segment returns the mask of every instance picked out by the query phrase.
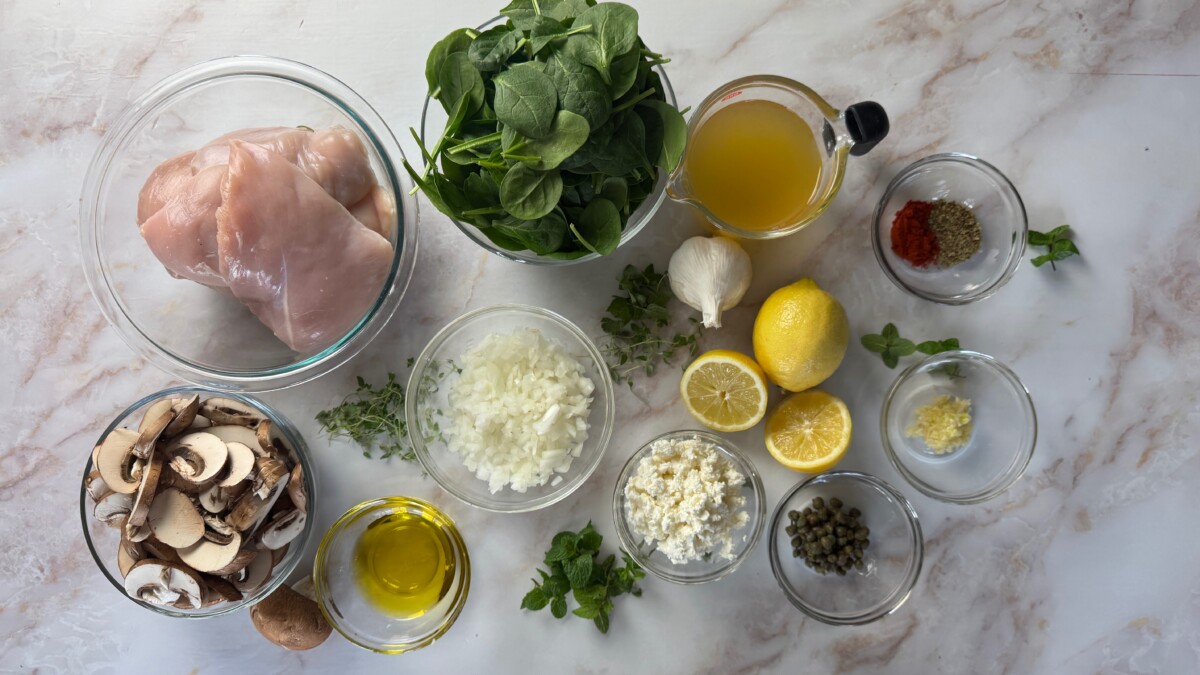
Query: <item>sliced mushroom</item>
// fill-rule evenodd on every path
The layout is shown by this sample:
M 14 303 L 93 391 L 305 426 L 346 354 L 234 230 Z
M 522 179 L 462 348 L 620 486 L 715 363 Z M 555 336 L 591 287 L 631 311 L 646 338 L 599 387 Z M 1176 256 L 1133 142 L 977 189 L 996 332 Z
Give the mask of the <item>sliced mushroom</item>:
M 212 485 L 212 481 L 205 481 L 198 483 L 194 483 L 179 476 L 164 460 L 164 470 L 160 476 L 159 485 L 159 490 L 170 488 L 176 489 L 195 498 Z M 165 451 L 160 454 L 165 455 Z
M 93 502 L 97 502 L 106 495 L 112 492 L 107 485 L 97 469 L 89 473 L 85 479 L 85 488 L 89 496 Z
M 226 442 L 229 457 L 225 467 L 216 477 L 217 485 L 224 487 L 230 487 L 246 479 L 255 468 L 256 457 L 251 448 L 242 443 L 235 441 Z
M 130 541 L 126 536 L 122 536 L 118 549 L 117 562 L 119 570 L 123 577 L 128 575 L 134 564 L 135 564 L 146 557 L 145 551 L 143 545 L 139 543 Z
M 122 526 L 132 507 L 133 501 L 132 495 L 115 492 L 111 492 L 97 502 L 93 511 L 95 517 L 109 526 L 116 527 Z
M 285 483 L 289 481 L 290 472 L 285 464 L 277 459 L 259 457 L 255 463 L 256 473 L 253 488 L 255 494 L 263 499 L 273 491 L 280 482 Z
M 205 514 L 203 517 L 205 522 L 206 528 L 204 535 L 205 538 L 215 543 L 222 544 L 228 543 L 236 532 L 236 530 L 218 516 L 214 514 Z
M 137 457 L 133 455 L 133 450 L 138 438 L 138 433 L 128 429 L 118 428 L 108 434 L 101 445 L 96 458 L 97 467 L 104 481 L 112 491 L 123 494 L 131 494 L 138 489 L 140 475 L 140 466 L 137 462 Z
M 214 484 L 199 494 L 199 503 L 208 512 L 214 514 L 222 513 L 229 509 L 236 499 L 229 488 L 225 488 Z
M 196 415 L 189 427 L 190 430 L 203 430 L 212 426 L 212 422 L 202 415 Z
M 163 462 L 159 453 L 154 453 L 149 459 L 143 470 L 138 490 L 133 501 L 128 521 L 128 526 L 137 527 L 145 523 L 152 503 L 155 497 L 162 470 Z
M 153 502 L 149 511 L 148 522 L 155 537 L 164 544 L 178 549 L 193 545 L 202 539 L 205 529 L 204 520 L 192 501 L 186 494 L 174 489 L 166 489 Z
M 204 602 L 205 606 L 223 601 L 236 602 L 241 600 L 243 596 L 231 583 L 222 577 L 209 575 L 201 575 L 207 591 L 204 597 Z
M 215 425 L 203 430 L 205 433 L 209 433 L 217 437 L 226 443 L 237 442 L 245 445 L 255 451 L 258 456 L 258 438 L 254 430 L 243 426 L 231 425 Z
M 251 609 L 251 618 L 258 631 L 269 640 L 289 650 L 307 650 L 322 644 L 333 631 L 316 602 L 283 585 Z
M 273 567 L 272 556 L 267 552 L 262 552 L 257 554 L 251 562 L 244 568 L 228 577 L 237 589 L 245 594 L 252 593 L 264 584 L 270 576 Z
M 166 545 L 151 535 L 144 540 L 141 545 L 150 558 L 163 560 L 183 565 L 183 561 L 179 557 L 174 548 Z
M 140 526 L 133 526 L 126 524 L 123 529 L 126 537 L 133 542 L 145 542 L 152 536 L 152 532 L 148 523 L 144 523 Z
M 182 602 L 187 608 L 200 607 L 203 587 L 199 576 L 184 566 L 161 560 L 143 560 L 134 564 L 125 578 L 125 591 L 133 598 L 159 605 L 175 605 Z
M 234 528 L 244 532 L 251 530 L 267 516 L 272 506 L 286 490 L 289 474 L 285 472 L 266 471 L 267 478 L 264 478 L 264 470 L 260 468 L 260 475 L 253 490 L 247 492 L 238 500 L 226 520 Z M 260 467 L 265 463 L 273 463 L 280 464 L 275 460 L 259 458 Z M 259 480 L 262 480 L 262 488 L 258 487 Z M 270 490 L 262 497 L 263 490 Z M 269 482 L 273 478 L 274 482 Z
M 214 477 L 224 466 L 228 458 L 228 450 L 225 442 L 210 433 L 199 431 L 188 433 L 173 440 L 166 448 L 166 456 L 169 466 L 181 477 L 191 482 L 199 483 Z
M 303 467 L 299 463 L 292 469 L 288 487 L 288 494 L 295 507 L 302 512 L 306 512 L 307 500 L 306 490 L 303 479 Z
M 143 419 L 143 425 L 139 427 L 139 435 L 132 452 L 138 459 L 147 460 L 154 450 L 159 439 L 175 418 L 175 411 L 168 410 L 147 424 Z
M 272 561 L 272 567 L 277 566 L 282 561 L 290 547 L 289 543 L 277 549 L 269 550 Z
M 262 529 L 260 535 L 260 541 L 266 549 L 275 550 L 288 544 L 303 531 L 306 519 L 305 513 L 296 509 L 282 513 L 270 520 Z
M 257 552 L 251 549 L 243 549 L 238 551 L 232 560 L 225 566 L 213 571 L 213 574 L 225 576 L 237 574 L 253 561 L 257 556 Z
M 174 399 L 171 409 L 174 414 L 174 419 L 166 428 L 165 434 L 169 437 L 173 437 L 187 431 L 193 424 L 198 412 L 200 403 L 198 394 L 188 398 Z
M 254 427 L 266 417 L 255 408 L 238 400 L 224 397 L 211 397 L 203 402 L 200 408 L 200 412 L 215 424 L 228 425 L 238 425 L 246 427 Z
M 146 430 L 152 423 L 156 422 L 164 413 L 173 412 L 173 407 L 178 399 L 169 397 L 156 400 L 147 407 L 139 424 L 138 429 L 139 433 Z
M 102 444 L 95 445 L 91 454 L 91 462 L 93 469 L 98 469 L 98 454 Z
M 240 534 L 235 534 L 229 543 L 219 544 L 202 538 L 193 545 L 177 549 L 177 553 L 186 564 L 201 572 L 215 572 L 231 564 L 239 552 L 242 538 Z

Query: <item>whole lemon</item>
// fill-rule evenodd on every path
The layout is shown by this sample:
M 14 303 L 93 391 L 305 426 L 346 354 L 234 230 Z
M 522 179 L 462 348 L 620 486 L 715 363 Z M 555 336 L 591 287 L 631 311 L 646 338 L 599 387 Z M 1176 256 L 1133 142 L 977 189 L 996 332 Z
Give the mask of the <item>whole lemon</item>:
M 835 372 L 844 357 L 849 339 L 849 327 L 844 308 L 834 297 L 819 287 L 815 281 L 806 278 L 777 290 L 768 297 L 758 313 L 753 330 L 753 345 L 756 359 L 770 380 L 786 390 L 798 392 L 817 386 Z

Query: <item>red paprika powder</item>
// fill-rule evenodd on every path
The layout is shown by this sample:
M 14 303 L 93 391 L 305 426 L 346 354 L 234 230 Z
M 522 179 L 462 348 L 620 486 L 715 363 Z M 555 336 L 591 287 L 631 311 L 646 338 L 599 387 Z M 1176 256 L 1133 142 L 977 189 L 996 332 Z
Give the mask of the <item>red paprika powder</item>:
M 928 224 L 930 216 L 935 204 L 931 202 L 913 200 L 908 202 L 895 215 L 891 230 L 891 246 L 894 253 L 915 267 L 922 268 L 936 261 L 939 252 L 939 248 L 936 237 Z

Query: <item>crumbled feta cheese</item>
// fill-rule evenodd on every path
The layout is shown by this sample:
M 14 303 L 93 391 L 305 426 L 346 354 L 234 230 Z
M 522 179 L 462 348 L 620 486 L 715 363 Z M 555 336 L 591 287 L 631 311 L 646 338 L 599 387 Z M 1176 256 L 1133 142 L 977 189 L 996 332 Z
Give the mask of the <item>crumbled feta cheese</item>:
M 699 438 L 661 439 L 652 444 L 649 454 L 640 460 L 624 491 L 626 515 L 633 530 L 639 535 L 652 543 L 674 564 L 682 564 L 716 553 L 727 559 L 734 558 L 732 532 L 748 524 L 749 516 L 742 508 L 747 502 L 741 491 L 746 479 L 728 459 L 719 453 L 712 444 Z
M 567 472 L 588 438 L 588 419 L 594 386 L 579 360 L 535 329 L 520 329 L 510 334 L 490 334 L 461 358 L 459 376 L 449 385 L 448 448 L 463 458 L 464 465 L 480 479 L 488 482 L 492 494 L 507 486 L 518 492 L 546 484 L 554 475 Z

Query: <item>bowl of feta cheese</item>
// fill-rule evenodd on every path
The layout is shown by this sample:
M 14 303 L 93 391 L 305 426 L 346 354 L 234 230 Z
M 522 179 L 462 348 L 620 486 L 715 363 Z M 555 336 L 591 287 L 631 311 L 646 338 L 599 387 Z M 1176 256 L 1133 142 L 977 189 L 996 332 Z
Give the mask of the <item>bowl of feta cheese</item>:
M 414 363 L 407 389 L 406 414 L 408 433 L 419 463 L 444 490 L 471 505 L 493 512 L 523 512 L 544 508 L 567 497 L 588 479 L 598 466 L 609 441 L 614 424 L 613 385 L 606 363 L 594 343 L 576 326 L 555 312 L 527 305 L 504 304 L 471 311 L 455 319 L 437 333 Z
M 666 433 L 643 445 L 626 463 L 619 476 L 613 498 L 613 515 L 621 545 L 647 571 L 667 581 L 683 584 L 709 583 L 731 574 L 753 550 L 761 536 L 765 514 L 765 493 L 760 475 L 741 451 L 726 439 L 704 431 L 686 430 Z

